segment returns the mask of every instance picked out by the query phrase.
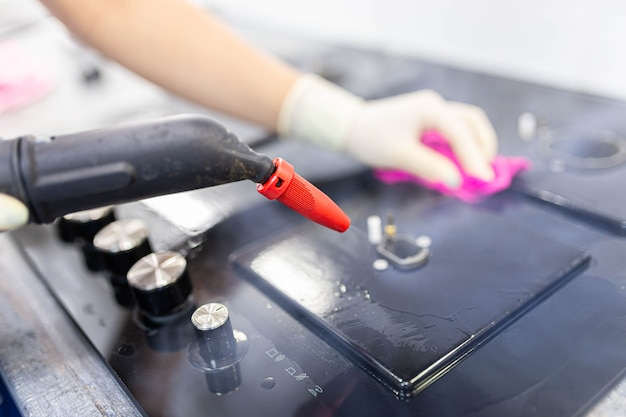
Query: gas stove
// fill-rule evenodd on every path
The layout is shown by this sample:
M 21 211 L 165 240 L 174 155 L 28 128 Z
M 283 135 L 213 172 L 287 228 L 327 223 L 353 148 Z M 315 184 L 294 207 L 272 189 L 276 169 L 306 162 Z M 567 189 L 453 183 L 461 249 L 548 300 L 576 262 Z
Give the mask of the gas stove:
M 357 93 L 373 99 L 425 87 L 437 90 L 447 97 L 484 106 L 500 136 L 502 154 L 529 156 L 534 168 L 521 176 L 513 189 L 470 206 L 409 184 L 382 185 L 362 166 L 305 145 L 260 137 L 250 141 L 260 152 L 289 159 L 300 172 L 336 200 L 354 220 L 345 235 L 325 230 L 266 200 L 250 198 L 254 190 L 236 183 L 168 198 L 166 205 L 155 200 L 112 208 L 118 226 L 97 250 L 110 256 L 136 249 L 134 261 L 152 252 L 170 252 L 165 258 L 150 258 L 129 284 L 119 277 L 132 263 L 89 258 L 93 251 L 85 237 L 59 239 L 59 230 L 67 232 L 67 221 L 46 227 L 28 227 L 11 234 L 24 257 L 39 274 L 50 292 L 111 369 L 140 412 L 152 416 L 361 416 L 468 415 L 479 416 L 584 415 L 619 382 L 626 363 L 621 334 L 626 330 L 626 285 L 621 194 L 612 191 L 625 176 L 621 158 L 624 103 L 465 71 L 416 60 L 312 44 L 305 59 L 300 52 L 284 55 L 303 69 L 313 69 Z M 190 225 L 182 207 L 192 202 L 205 212 Z M 372 237 L 372 224 L 382 225 L 382 237 Z

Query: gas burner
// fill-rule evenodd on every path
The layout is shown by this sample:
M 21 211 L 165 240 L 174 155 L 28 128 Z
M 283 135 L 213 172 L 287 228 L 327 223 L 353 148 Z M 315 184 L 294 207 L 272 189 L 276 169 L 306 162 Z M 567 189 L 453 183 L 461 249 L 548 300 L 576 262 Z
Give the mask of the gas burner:
M 589 131 L 573 128 L 559 128 L 554 130 L 544 129 L 538 132 L 536 144 L 539 154 L 548 161 L 550 170 L 554 172 L 561 172 L 567 168 L 597 170 L 613 168 L 623 164 L 626 159 L 626 139 L 609 130 L 595 130 Z

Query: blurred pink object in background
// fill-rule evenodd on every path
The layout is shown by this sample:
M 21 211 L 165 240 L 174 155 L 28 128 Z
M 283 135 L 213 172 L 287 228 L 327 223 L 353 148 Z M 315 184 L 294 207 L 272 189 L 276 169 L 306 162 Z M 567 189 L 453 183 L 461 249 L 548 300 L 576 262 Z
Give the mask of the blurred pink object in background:
M 5 41 L 0 43 L 0 113 L 2 113 L 25 106 L 34 101 L 44 96 L 53 87 L 53 76 L 44 68 L 43 63 L 38 63 L 15 42 L 11 41 Z

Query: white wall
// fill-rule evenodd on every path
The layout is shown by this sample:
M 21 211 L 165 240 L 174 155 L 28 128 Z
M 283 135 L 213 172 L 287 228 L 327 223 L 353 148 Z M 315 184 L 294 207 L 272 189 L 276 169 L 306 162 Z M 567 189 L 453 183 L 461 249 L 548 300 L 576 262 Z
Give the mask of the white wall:
M 289 34 L 362 46 L 420 56 L 473 69 L 584 91 L 626 99 L 626 0 L 527 0 L 514 2 L 509 0 L 303 0 L 204 0 L 203 2 L 234 21 Z

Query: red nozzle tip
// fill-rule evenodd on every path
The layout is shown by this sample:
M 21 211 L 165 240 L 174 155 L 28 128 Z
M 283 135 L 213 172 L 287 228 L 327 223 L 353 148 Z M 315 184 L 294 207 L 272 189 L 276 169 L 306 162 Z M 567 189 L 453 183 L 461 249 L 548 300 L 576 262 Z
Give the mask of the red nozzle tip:
M 275 158 L 274 163 L 277 169 L 264 184 L 257 184 L 257 191 L 272 200 L 276 199 L 298 213 L 319 224 L 339 232 L 345 232 L 350 227 L 350 219 L 329 197 L 302 177 L 295 173 L 293 166 L 280 158 Z

